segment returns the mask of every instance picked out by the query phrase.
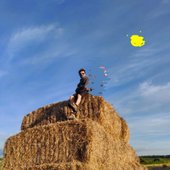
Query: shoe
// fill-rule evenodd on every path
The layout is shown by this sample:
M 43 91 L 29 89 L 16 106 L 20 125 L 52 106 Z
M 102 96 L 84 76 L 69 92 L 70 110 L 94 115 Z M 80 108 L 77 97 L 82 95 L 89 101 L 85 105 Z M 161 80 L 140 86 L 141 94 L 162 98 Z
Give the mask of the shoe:
M 74 103 L 69 102 L 69 105 L 73 110 L 75 112 L 79 111 L 78 110 L 78 106 Z
M 74 115 L 76 114 L 72 114 L 67 118 L 70 120 L 77 120 L 76 116 Z

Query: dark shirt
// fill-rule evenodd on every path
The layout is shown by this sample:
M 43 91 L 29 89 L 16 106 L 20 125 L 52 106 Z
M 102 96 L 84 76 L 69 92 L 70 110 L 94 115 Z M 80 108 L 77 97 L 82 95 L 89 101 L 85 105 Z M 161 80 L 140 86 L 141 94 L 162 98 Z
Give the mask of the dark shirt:
M 78 83 L 77 87 L 75 91 L 77 92 L 75 93 L 81 94 L 88 93 L 89 90 L 88 89 L 87 85 L 89 84 L 89 80 L 87 76 L 85 76 L 81 78 L 79 83 Z

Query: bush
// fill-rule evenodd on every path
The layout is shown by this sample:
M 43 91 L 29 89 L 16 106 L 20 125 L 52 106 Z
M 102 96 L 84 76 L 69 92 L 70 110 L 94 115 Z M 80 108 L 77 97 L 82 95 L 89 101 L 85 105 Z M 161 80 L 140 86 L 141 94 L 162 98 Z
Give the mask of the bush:
M 163 168 L 167 168 L 168 166 L 165 164 L 162 165 Z

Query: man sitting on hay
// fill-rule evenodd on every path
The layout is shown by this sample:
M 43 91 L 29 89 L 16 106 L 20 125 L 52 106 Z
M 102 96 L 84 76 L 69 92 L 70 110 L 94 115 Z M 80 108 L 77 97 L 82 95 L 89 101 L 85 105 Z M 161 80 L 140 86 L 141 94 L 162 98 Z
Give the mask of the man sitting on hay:
M 81 79 L 80 78 L 80 82 L 79 82 L 75 91 L 77 93 L 74 93 L 71 97 L 70 95 L 69 101 L 69 105 L 73 110 L 74 113 L 77 113 L 78 111 L 78 107 L 81 101 L 82 97 L 83 94 L 87 94 L 88 92 L 92 90 L 92 89 L 87 87 L 87 86 L 89 83 L 89 79 L 86 74 L 86 72 L 84 68 L 81 68 L 78 72 Z M 73 119 L 75 118 L 75 114 L 73 114 L 68 118 Z

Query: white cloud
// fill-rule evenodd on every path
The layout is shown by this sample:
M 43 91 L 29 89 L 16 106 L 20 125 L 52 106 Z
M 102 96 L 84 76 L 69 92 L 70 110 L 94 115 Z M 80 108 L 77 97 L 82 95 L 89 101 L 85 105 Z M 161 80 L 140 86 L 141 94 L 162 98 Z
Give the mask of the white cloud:
M 50 32 L 54 32 L 55 30 L 55 33 L 60 34 L 63 32 L 63 29 L 59 27 L 55 27 L 57 26 L 53 24 L 50 25 L 34 27 L 31 27 L 25 28 L 20 31 L 17 32 L 13 35 L 12 36 L 10 40 L 11 45 L 12 44 L 15 43 L 20 44 L 25 43 L 29 41 L 36 40 L 40 41 L 44 39 Z
M 155 85 L 150 82 L 146 82 L 148 81 L 141 83 L 139 86 L 139 92 L 141 96 L 143 99 L 144 100 L 145 100 L 150 103 L 153 102 L 158 105 L 161 106 L 159 105 L 164 105 L 170 102 L 170 82 L 167 83 L 163 85 Z
M 138 155 L 169 155 L 170 146 L 169 148 L 169 146 L 170 140 L 157 141 L 157 140 L 152 141 L 149 139 L 148 141 L 144 141 L 140 139 L 136 140 L 133 140 L 136 142 L 132 142 L 132 145 L 135 150 L 136 150 Z
M 76 54 L 76 50 L 72 48 L 71 47 L 69 44 L 65 43 L 63 45 L 62 41 L 61 43 L 57 43 L 56 41 L 56 44 L 51 46 L 45 47 L 47 48 L 43 50 L 38 52 L 39 53 L 36 53 L 29 57 L 25 58 L 20 62 L 23 66 L 23 64 L 35 65 L 40 63 L 43 64 L 47 65 L 50 62 L 54 59 L 56 58 L 71 57 L 75 55 Z
M 167 84 L 160 85 L 156 85 L 150 82 L 146 81 L 137 86 L 137 87 L 130 88 L 115 95 L 110 95 L 108 98 L 109 101 L 113 102 L 117 109 L 122 115 L 126 116 L 131 115 L 132 117 L 139 114 L 143 113 L 145 117 L 145 114 L 152 114 L 166 112 L 170 112 L 170 106 L 169 108 L 170 98 L 170 82 L 165 83 Z
M 155 85 L 150 82 L 142 82 L 144 83 L 140 84 L 139 88 L 142 96 L 146 96 L 153 95 L 156 93 L 160 95 L 170 95 L 170 82 L 166 83 L 168 84 L 162 85 Z
M 169 55 L 168 51 L 170 46 L 167 44 L 160 46 L 160 44 L 155 41 L 154 43 L 146 45 L 146 46 L 135 51 L 131 54 L 127 54 L 126 61 L 122 61 L 119 63 L 117 63 L 110 68 L 108 68 L 110 80 L 106 86 L 109 90 L 109 88 L 126 84 L 137 79 L 139 80 L 140 78 L 144 79 L 150 79 L 148 75 L 154 79 L 157 75 L 162 73 L 162 71 L 168 71 L 161 68 L 166 66 L 170 61 Z M 156 69 L 161 71 L 157 73 Z
M 167 10 L 156 10 L 158 11 L 154 11 L 153 14 L 152 12 L 148 18 L 149 19 L 154 19 L 160 17 L 161 17 L 168 14 L 170 12 Z
M 48 65 L 49 63 L 53 61 L 57 58 L 71 57 L 75 57 L 78 51 L 77 50 L 73 45 L 66 40 L 64 33 L 64 29 L 56 25 L 58 24 L 49 24 L 51 25 L 46 25 L 34 27 L 30 27 L 22 29 L 22 30 L 15 33 L 10 38 L 7 50 L 7 55 L 8 57 L 7 62 L 13 66 L 20 65 L 29 65 L 44 64 L 44 66 Z M 13 61 L 15 61 L 15 65 L 13 63 Z
M 130 81 L 140 77 L 146 74 L 147 74 L 147 70 L 154 66 L 156 66 L 160 64 L 160 62 L 161 58 L 157 57 L 156 58 L 157 54 L 161 49 L 157 49 L 154 47 L 148 47 L 139 50 L 131 56 L 128 57 L 126 61 L 127 62 L 122 62 L 121 64 L 115 65 L 111 68 L 109 70 L 110 81 L 108 82 L 107 87 L 108 88 L 128 83 Z
M 170 127 L 169 120 L 170 122 L 170 117 L 169 113 L 166 113 L 162 112 L 161 114 L 157 114 L 157 113 L 147 116 L 149 115 L 138 116 L 131 118 L 128 120 L 128 124 L 130 128 L 131 134 L 131 142 L 134 147 L 137 150 L 138 154 L 143 155 L 162 154 L 168 154 L 168 151 L 170 148 L 168 143 L 170 142 L 170 137 L 169 139 L 170 133 Z
M 131 129 L 133 134 L 137 134 L 137 136 L 147 136 L 151 138 L 153 136 L 166 136 L 170 135 L 170 127 L 169 120 L 170 122 L 170 117 L 169 113 L 164 113 L 162 110 L 162 113 L 157 113 L 150 115 L 140 116 L 136 116 L 132 118 L 129 118 L 129 126 Z
M 169 0 L 163 0 L 159 2 L 161 3 L 147 14 L 149 15 L 145 18 L 148 20 L 153 19 L 157 19 L 159 17 L 163 17 L 168 14 L 169 14 L 169 4 L 170 6 Z
M 20 51 L 21 49 L 30 44 L 33 43 L 33 44 L 37 42 L 38 43 L 39 43 L 46 40 L 49 37 L 57 38 L 62 35 L 63 31 L 63 28 L 59 27 L 54 24 L 49 24 L 51 25 L 45 25 L 41 26 L 33 27 L 24 28 L 19 31 L 15 32 L 10 38 L 8 45 L 7 52 L 9 54 L 10 58 L 14 56 L 16 52 Z
M 131 141 L 132 145 L 137 151 L 139 155 L 146 154 L 167 154 L 167 149 L 169 145 L 166 145 L 167 141 L 170 141 L 170 123 L 169 125 L 170 119 L 170 109 L 169 105 L 170 101 L 170 82 L 160 85 L 152 83 L 148 81 L 139 84 L 139 86 L 120 93 L 116 95 L 115 94 L 109 97 L 109 101 L 113 102 L 115 107 L 118 112 L 127 122 L 130 129 L 131 135 Z

